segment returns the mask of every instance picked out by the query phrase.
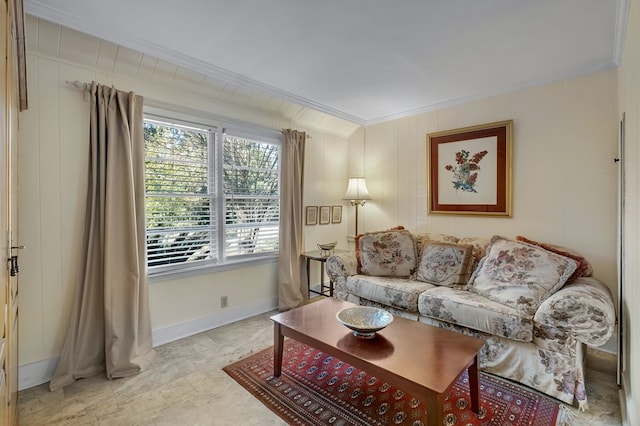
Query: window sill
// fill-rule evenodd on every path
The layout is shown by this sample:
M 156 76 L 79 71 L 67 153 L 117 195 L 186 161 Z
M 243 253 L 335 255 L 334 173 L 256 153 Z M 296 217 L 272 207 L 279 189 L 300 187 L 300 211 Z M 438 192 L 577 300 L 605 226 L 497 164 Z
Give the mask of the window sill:
M 229 261 L 223 264 L 213 264 L 201 265 L 154 273 L 149 273 L 148 278 L 149 284 L 153 284 L 159 282 L 169 281 L 194 276 L 203 275 L 220 272 L 228 270 L 240 269 L 264 264 L 277 263 L 278 259 L 278 255 L 269 255 L 248 260 L 244 259 L 236 261 Z

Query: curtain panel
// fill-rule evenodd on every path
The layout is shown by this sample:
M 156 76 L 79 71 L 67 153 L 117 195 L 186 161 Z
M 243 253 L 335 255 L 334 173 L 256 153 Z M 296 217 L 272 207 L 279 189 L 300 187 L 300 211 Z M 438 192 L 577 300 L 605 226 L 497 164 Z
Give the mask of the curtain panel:
M 83 258 L 70 321 L 60 360 L 50 384 L 52 392 L 77 380 L 104 372 L 109 379 L 137 374 L 150 364 L 155 354 L 152 348 L 148 287 L 146 276 L 146 253 L 144 207 L 144 165 L 143 98 L 134 94 L 121 91 L 93 82 L 90 91 L 91 98 L 89 180 L 86 209 Z
M 303 192 L 304 158 L 306 133 L 285 128 L 282 132 L 282 154 L 280 226 L 280 246 L 278 266 L 279 311 L 285 311 L 300 306 L 304 303 L 303 293 L 301 287 L 304 281 L 301 276 L 302 271 L 300 254 L 303 250 Z

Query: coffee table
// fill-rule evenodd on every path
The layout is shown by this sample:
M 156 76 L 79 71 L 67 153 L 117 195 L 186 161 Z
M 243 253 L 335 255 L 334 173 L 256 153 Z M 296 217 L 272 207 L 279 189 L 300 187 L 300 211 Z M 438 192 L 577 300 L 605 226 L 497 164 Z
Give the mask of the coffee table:
M 356 338 L 351 331 L 337 321 L 336 313 L 355 304 L 333 298 L 327 298 L 301 307 L 272 316 L 274 324 L 274 376 L 281 376 L 284 336 L 288 337 L 311 346 L 365 371 L 390 384 L 423 400 L 427 408 L 427 425 L 443 425 L 443 403 L 456 379 L 466 370 L 468 371 L 472 412 L 479 413 L 479 384 L 478 353 L 484 344 L 483 340 L 398 317 L 388 326 L 371 339 Z

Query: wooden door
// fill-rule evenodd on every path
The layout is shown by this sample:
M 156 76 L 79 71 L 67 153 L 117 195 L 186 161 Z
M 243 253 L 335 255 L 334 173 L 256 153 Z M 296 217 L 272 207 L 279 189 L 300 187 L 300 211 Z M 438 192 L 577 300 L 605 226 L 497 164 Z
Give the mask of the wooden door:
M 7 140 L 9 147 L 7 154 L 8 166 L 8 202 L 9 218 L 8 222 L 9 236 L 9 249 L 14 259 L 14 274 L 9 268 L 9 286 L 6 303 L 9 310 L 6 322 L 7 335 L 9 347 L 8 358 L 7 381 L 9 420 L 8 425 L 18 425 L 18 302 L 19 298 L 18 288 L 21 248 L 18 232 L 18 98 L 18 89 L 15 57 L 13 49 L 9 48 L 7 68 Z M 11 48 L 13 43 L 8 43 Z
M 0 199 L 0 251 L 6 266 L 0 273 L 0 332 L 2 336 L 0 340 L 0 425 L 15 425 L 19 424 L 18 409 L 18 353 L 19 261 L 21 248 L 18 233 L 18 205 L 17 200 L 18 182 L 17 178 L 18 152 L 18 115 L 20 98 L 19 79 L 24 70 L 19 71 L 17 56 L 18 38 L 23 39 L 23 28 L 18 29 L 16 24 L 23 25 L 22 5 L 20 1 L 6 1 L 2 3 L 3 17 L 0 21 L 0 44 L 4 51 L 0 58 L 0 133 L 0 164 L 2 168 L 0 179 L 0 187 L 3 193 Z
M 7 373 L 8 425 L 18 425 L 18 339 L 19 273 L 21 249 L 18 231 L 18 202 L 17 198 L 18 182 L 17 168 L 18 162 L 18 127 L 17 76 L 14 43 L 14 32 L 10 22 L 7 39 L 6 90 L 6 104 L 5 108 L 6 126 L 6 138 L 8 146 L 7 158 L 8 220 L 8 245 L 13 261 L 13 272 L 10 264 L 8 281 L 6 326 L 8 350 L 7 355 Z M 10 5 L 9 16 L 14 13 Z
M 0 103 L 0 187 L 2 191 L 2 197 L 0 197 L 0 255 L 4 267 L 0 268 L 0 425 L 10 424 L 8 405 L 9 401 L 8 382 L 8 353 L 9 348 L 6 321 L 8 310 L 7 301 L 10 285 L 10 268 L 9 259 L 12 255 L 9 234 L 9 218 L 11 209 L 10 172 L 10 154 L 9 149 L 10 145 L 7 138 L 7 119 L 6 108 L 7 93 L 6 76 L 7 66 L 6 53 L 8 29 L 8 16 L 7 3 L 2 3 L 3 12 L 0 21 L 0 45 L 2 49 L 0 56 Z

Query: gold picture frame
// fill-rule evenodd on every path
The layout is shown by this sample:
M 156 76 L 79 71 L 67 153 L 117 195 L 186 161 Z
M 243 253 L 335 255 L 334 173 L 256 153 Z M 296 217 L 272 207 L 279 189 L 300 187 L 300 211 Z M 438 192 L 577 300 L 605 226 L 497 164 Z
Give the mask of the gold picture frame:
M 513 120 L 497 122 L 427 134 L 428 192 L 429 214 L 456 214 L 461 215 L 512 216 L 512 150 Z

